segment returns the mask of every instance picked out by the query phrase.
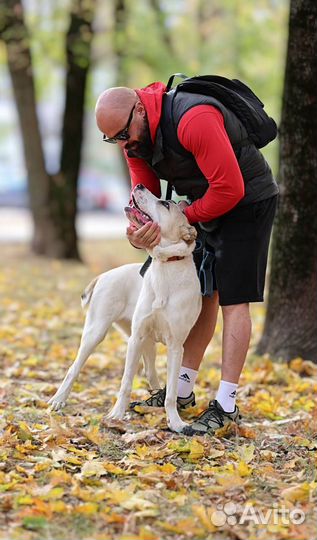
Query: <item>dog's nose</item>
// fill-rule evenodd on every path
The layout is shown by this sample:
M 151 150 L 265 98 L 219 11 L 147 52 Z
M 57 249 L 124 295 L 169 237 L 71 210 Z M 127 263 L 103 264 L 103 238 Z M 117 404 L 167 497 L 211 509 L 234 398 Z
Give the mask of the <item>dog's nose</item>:
M 135 188 L 136 189 L 140 190 L 144 190 L 145 188 L 146 187 L 142 184 L 137 184 Z

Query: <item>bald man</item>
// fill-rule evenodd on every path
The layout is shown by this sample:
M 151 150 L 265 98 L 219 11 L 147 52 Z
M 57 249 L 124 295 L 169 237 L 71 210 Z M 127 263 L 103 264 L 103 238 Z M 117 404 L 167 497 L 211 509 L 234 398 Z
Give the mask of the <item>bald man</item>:
M 178 194 L 188 198 L 180 203 L 189 222 L 197 227 L 198 239 L 194 257 L 202 288 L 202 311 L 184 346 L 183 364 L 180 372 L 177 403 L 180 409 L 195 405 L 194 385 L 205 351 L 214 334 L 219 304 L 223 310 L 223 338 L 221 380 L 215 399 L 211 400 L 207 409 L 183 432 L 187 435 L 213 433 L 228 422 L 237 420 L 239 415 L 236 399 L 238 383 L 248 350 L 251 332 L 249 303 L 263 301 L 263 295 L 269 242 L 277 201 L 278 188 L 270 169 L 259 150 L 253 145 L 242 145 L 247 136 L 244 126 L 233 113 L 212 97 L 172 90 L 167 92 L 164 83 L 156 82 L 142 89 L 112 88 L 102 93 L 96 104 L 96 120 L 105 142 L 118 144 L 124 155 L 130 172 L 132 188 L 140 182 L 157 196 L 161 196 L 160 178 L 166 180 Z M 127 230 L 127 238 L 134 247 L 146 249 L 160 243 L 160 229 L 158 224 L 150 222 L 138 229 L 130 225 Z M 135 405 L 164 406 L 166 388 L 152 394 L 148 399 L 131 404 L 132 409 Z M 233 147 L 238 146 L 239 150 L 236 157 Z

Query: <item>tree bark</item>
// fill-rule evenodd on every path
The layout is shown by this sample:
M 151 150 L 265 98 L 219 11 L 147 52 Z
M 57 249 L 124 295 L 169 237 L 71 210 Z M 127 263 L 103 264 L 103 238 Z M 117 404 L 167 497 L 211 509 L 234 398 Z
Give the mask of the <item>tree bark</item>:
M 317 191 L 317 11 L 316 0 L 291 0 L 288 46 L 280 134 L 280 206 L 274 232 L 272 251 L 272 263 L 267 313 L 263 335 L 256 351 L 260 354 L 267 352 L 274 356 L 287 360 L 299 356 L 317 362 L 317 213 L 316 209 Z
M 50 178 L 45 169 L 45 163 L 36 109 L 36 103 L 28 32 L 24 21 L 23 8 L 20 0 L 7 0 L 1 2 L 1 13 L 0 36 L 6 46 L 9 72 L 11 78 L 22 136 L 23 148 L 27 172 L 29 203 L 32 215 L 34 230 L 32 242 L 32 250 L 38 254 L 46 254 L 48 249 L 50 249 L 58 243 L 57 232 L 52 221 L 49 203 L 50 195 Z
M 62 132 L 62 143 L 60 165 L 60 173 L 53 178 L 52 189 L 52 208 L 55 220 L 59 230 L 60 236 L 63 240 L 63 258 L 79 258 L 75 221 L 77 212 L 77 203 L 78 181 L 81 159 L 84 130 L 85 91 L 90 64 L 93 32 L 92 26 L 96 0 L 73 0 L 69 26 L 66 37 L 66 55 L 67 69 L 65 103 Z

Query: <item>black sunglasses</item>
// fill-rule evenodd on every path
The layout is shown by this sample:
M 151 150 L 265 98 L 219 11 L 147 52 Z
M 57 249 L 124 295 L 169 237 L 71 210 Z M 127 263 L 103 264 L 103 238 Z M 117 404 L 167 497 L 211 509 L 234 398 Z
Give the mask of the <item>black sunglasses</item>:
M 124 141 L 129 140 L 130 136 L 128 132 L 133 116 L 133 114 L 136 104 L 135 104 L 132 109 L 130 113 L 126 127 L 116 135 L 113 137 L 108 137 L 104 133 L 103 137 L 103 141 L 113 144 L 116 144 L 118 140 L 119 141 Z

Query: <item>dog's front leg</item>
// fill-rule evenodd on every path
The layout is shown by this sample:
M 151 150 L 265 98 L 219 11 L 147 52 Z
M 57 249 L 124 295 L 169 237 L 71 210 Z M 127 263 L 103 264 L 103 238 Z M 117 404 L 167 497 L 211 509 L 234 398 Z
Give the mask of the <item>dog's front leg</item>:
M 122 419 L 126 410 L 131 393 L 133 379 L 137 369 L 139 360 L 141 355 L 144 338 L 134 334 L 129 337 L 128 343 L 127 354 L 124 372 L 118 397 L 117 402 L 109 413 L 105 418 L 112 419 Z
M 177 401 L 178 379 L 183 356 L 183 345 L 173 343 L 168 345 L 167 360 L 167 387 L 165 403 L 165 407 L 168 425 L 171 430 L 177 432 L 181 432 L 183 428 L 189 425 L 181 419 L 177 410 Z

